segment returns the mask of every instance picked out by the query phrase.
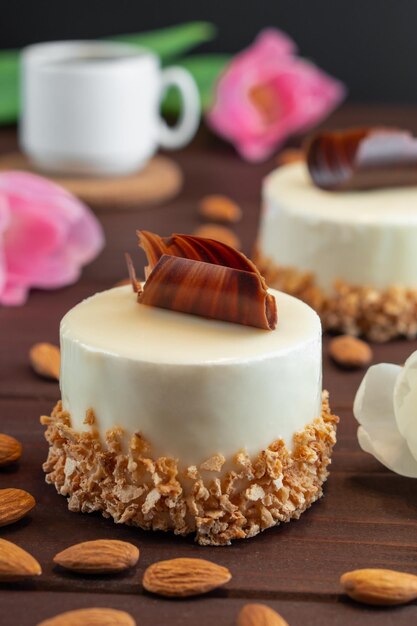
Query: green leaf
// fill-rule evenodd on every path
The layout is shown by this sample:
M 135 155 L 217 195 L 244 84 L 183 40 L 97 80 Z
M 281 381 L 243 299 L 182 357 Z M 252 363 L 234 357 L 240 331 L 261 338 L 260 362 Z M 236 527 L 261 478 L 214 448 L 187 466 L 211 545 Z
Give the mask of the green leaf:
M 194 55 L 176 62 L 176 64 L 188 70 L 195 80 L 199 90 L 203 111 L 205 111 L 210 107 L 213 96 L 215 83 L 223 70 L 230 60 L 230 56 L 222 54 L 208 54 L 204 55 Z M 172 116 L 178 115 L 181 109 L 181 101 L 178 92 L 174 89 L 170 89 L 167 93 L 162 105 L 162 113 Z
M 146 33 L 124 35 L 108 38 L 113 40 L 149 48 L 161 58 L 162 62 L 166 62 L 187 52 L 198 45 L 214 38 L 216 33 L 215 27 L 211 24 L 207 22 L 192 22 Z
M 5 124 L 15 122 L 17 118 L 19 109 L 19 83 L 18 79 L 19 71 L 19 52 L 14 50 L 0 51 L 0 123 Z

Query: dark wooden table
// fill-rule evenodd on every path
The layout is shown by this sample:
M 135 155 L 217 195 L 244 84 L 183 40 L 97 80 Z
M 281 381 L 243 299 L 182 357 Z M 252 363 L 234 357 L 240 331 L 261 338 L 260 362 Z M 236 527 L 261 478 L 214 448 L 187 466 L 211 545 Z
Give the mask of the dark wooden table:
M 341 594 L 338 580 L 343 571 L 363 567 L 393 568 L 417 574 L 417 481 L 396 476 L 360 450 L 356 437 L 356 424 L 352 414 L 352 399 L 364 372 L 346 373 L 335 368 L 328 359 L 324 342 L 324 382 L 330 393 L 332 408 L 341 418 L 333 463 L 324 498 L 296 521 L 225 548 L 198 547 L 191 540 L 115 525 L 99 516 L 68 513 L 65 499 L 45 484 L 41 466 L 47 451 L 38 415 L 49 412 L 59 395 L 58 385 L 41 380 L 28 367 L 28 349 L 37 341 L 58 342 L 58 323 L 65 312 L 83 298 L 111 286 L 125 275 L 123 251 L 136 249 L 135 228 L 151 229 L 165 235 L 175 232 L 191 232 L 199 222 L 195 205 L 206 193 L 224 193 L 238 200 L 244 210 L 244 219 L 236 228 L 248 253 L 256 235 L 260 198 L 260 184 L 263 176 L 275 166 L 272 160 L 261 165 L 247 165 L 237 158 L 232 149 L 202 133 L 190 147 L 174 156 L 185 172 L 185 186 L 180 196 L 168 204 L 133 212 L 114 210 L 100 214 L 108 244 L 99 258 L 84 271 L 82 280 L 72 287 L 52 292 L 32 292 L 27 306 L 0 309 L 0 430 L 19 438 L 25 447 L 20 464 L 0 472 L 0 485 L 27 489 L 36 497 L 37 506 L 25 520 L 0 530 L 0 535 L 28 549 L 41 563 L 44 574 L 33 583 L 0 586 L 0 626 L 35 626 L 40 620 L 65 610 L 93 606 L 104 606 L 128 610 L 141 626 L 167 625 L 232 626 L 239 609 L 247 600 L 265 602 L 280 612 L 291 626 L 349 625 L 364 626 L 408 625 L 417 623 L 417 603 L 397 609 L 374 609 L 356 605 Z M 141 581 L 145 567 L 158 560 L 181 556 L 205 557 L 231 569 L 234 578 L 226 587 L 207 596 L 185 601 L 168 601 L 153 597 L 142 590 Z M 137 569 L 115 577 L 85 577 L 66 574 L 52 566 L 53 554 L 73 543 L 96 538 L 126 539 L 140 545 L 141 557 Z M 349 107 L 334 115 L 327 125 L 332 127 L 364 123 L 387 123 L 410 127 L 417 133 L 417 108 Z M 375 360 L 401 363 L 417 346 L 417 342 L 396 341 L 384 346 L 375 346 Z M 15 129 L 7 129 L 0 132 L 0 152 L 15 147 Z

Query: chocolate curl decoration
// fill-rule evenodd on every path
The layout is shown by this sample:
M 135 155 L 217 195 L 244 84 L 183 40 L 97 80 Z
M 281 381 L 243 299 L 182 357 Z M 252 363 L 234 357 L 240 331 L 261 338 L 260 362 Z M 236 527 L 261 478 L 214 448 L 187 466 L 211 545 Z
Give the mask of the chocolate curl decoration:
M 129 277 L 132 287 L 132 288 L 135 293 L 139 293 L 141 290 L 141 286 L 140 282 L 137 278 L 136 273 L 131 256 L 127 253 L 125 253 L 125 258 L 127 266 Z
M 209 318 L 271 330 L 277 327 L 277 310 L 275 297 L 268 293 L 265 281 L 254 264 L 242 254 L 229 246 L 213 240 L 185 235 L 173 235 L 167 238 L 162 238 L 152 233 L 142 231 L 138 232 L 139 244 L 145 251 L 149 264 L 146 269 L 147 278 L 143 291 L 138 293 L 138 303 Z
M 309 141 L 306 147 L 307 161 L 309 172 L 316 186 L 329 191 L 349 191 L 402 186 L 417 185 L 417 140 L 409 131 L 393 128 L 356 128 L 346 131 L 317 133 Z
M 149 264 L 145 269 L 145 276 L 147 277 L 163 254 L 167 255 L 181 257 L 218 265 L 223 265 L 232 268 L 256 273 L 260 278 L 264 287 L 266 288 L 266 284 L 255 264 L 242 253 L 232 247 L 212 239 L 190 235 L 174 234 L 169 237 L 160 237 L 159 235 L 146 231 L 137 231 L 139 241 L 139 245 L 145 252 Z

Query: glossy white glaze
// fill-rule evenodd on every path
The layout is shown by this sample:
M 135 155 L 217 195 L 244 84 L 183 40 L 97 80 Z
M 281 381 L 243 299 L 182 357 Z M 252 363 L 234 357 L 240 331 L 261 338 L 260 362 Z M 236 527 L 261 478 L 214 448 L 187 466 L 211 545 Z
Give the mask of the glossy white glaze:
M 342 279 L 354 285 L 367 285 L 377 288 L 383 288 L 393 285 L 417 287 L 417 187 L 409 187 L 349 192 L 330 192 L 319 189 L 313 184 L 303 163 L 296 163 L 279 168 L 265 179 L 263 189 L 263 208 L 259 240 L 260 253 L 281 265 L 314 272 L 319 285 L 326 290 L 330 289 L 335 280 Z
M 215 453 L 222 453 L 227 457 L 244 448 L 254 455 L 281 436 L 291 448 L 293 434 L 321 413 L 321 325 L 315 312 L 302 302 L 285 294 L 274 291 L 278 307 L 278 325 L 275 331 L 267 331 L 139 305 L 128 285 L 99 293 L 81 303 L 68 312 L 61 322 L 61 389 L 64 408 L 71 413 L 73 427 L 78 430 L 89 429 L 83 422 L 87 409 L 93 408 L 100 434 L 115 426 L 122 426 L 128 435 L 140 431 L 152 445 L 155 454 L 172 456 L 179 459 L 181 465 L 198 464 Z

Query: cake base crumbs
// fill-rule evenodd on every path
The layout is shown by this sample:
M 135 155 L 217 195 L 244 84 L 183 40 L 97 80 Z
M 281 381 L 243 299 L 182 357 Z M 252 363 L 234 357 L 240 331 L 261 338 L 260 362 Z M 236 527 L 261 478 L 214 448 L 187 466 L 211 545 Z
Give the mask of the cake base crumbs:
M 301 271 L 295 268 L 278 266 L 271 260 L 257 254 L 254 260 L 269 286 L 297 297 L 315 309 L 320 316 L 325 330 L 334 331 L 356 336 L 362 336 L 376 342 L 385 342 L 397 337 L 412 339 L 417 336 L 417 289 L 394 286 L 381 290 L 366 286 L 351 285 L 341 280 L 336 281 L 330 294 L 325 294 L 317 284 L 313 273 Z
M 164 457 L 152 458 L 151 447 L 140 433 L 133 435 L 126 452 L 122 446 L 123 432 L 119 427 L 107 432 L 105 442 L 101 442 L 96 432 L 77 432 L 71 428 L 71 419 L 59 401 L 50 416 L 42 416 L 41 421 L 47 428 L 45 435 L 50 447 L 47 459 L 43 467 L 46 474 L 46 482 L 55 485 L 58 492 L 68 498 L 68 506 L 71 511 L 86 512 L 100 511 L 104 517 L 112 517 L 115 522 L 138 526 L 144 529 L 171 531 L 179 535 L 194 533 L 199 545 L 228 545 L 232 540 L 252 537 L 272 526 L 295 519 L 322 495 L 323 484 L 327 478 L 332 448 L 336 441 L 336 427 L 339 419 L 330 412 L 327 392 L 323 392 L 321 415 L 294 436 L 293 452 L 289 451 L 282 439 L 276 441 L 254 458 L 250 457 L 245 450 L 238 451 L 233 459 L 226 459 L 218 453 L 200 465 L 180 470 L 176 459 Z M 225 460 L 229 469 L 221 472 Z

